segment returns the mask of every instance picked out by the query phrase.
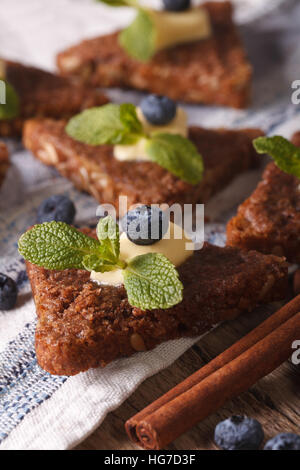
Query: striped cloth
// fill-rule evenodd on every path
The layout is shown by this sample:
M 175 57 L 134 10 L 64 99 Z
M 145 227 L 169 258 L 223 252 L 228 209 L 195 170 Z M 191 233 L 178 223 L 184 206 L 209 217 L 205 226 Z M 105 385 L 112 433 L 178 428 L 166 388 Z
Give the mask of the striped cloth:
M 54 170 L 44 167 L 19 145 L 10 141 L 13 165 L 1 190 L 0 201 L 0 271 L 8 274 L 17 281 L 19 288 L 18 304 L 13 311 L 0 313 L 0 449 L 67 449 L 76 445 L 101 423 L 109 411 L 117 407 L 148 377 L 169 365 L 198 339 L 187 339 L 174 341 L 161 345 L 153 351 L 138 354 L 133 357 L 116 361 L 104 369 L 92 370 L 71 378 L 52 376 L 41 369 L 36 362 L 34 346 L 35 310 L 24 264 L 17 251 L 17 238 L 34 221 L 37 208 L 43 199 L 53 193 L 64 193 L 73 199 L 77 208 L 77 224 L 95 222 L 96 204 L 92 198 L 76 191 L 69 182 L 60 177 Z M 246 111 L 190 106 L 186 106 L 191 122 L 206 126 L 259 127 L 272 134 L 280 133 L 288 137 L 296 130 L 300 129 L 300 106 L 291 104 L 291 83 L 299 78 L 300 50 L 298 46 L 300 7 L 295 1 L 288 0 L 282 10 L 245 25 L 241 30 L 256 70 L 253 107 Z M 54 53 L 82 37 L 104 33 L 128 20 L 131 14 L 119 15 L 104 6 L 76 0 L 28 0 L 22 4 L 16 0 L 1 0 L 1 6 L 5 12 L 0 33 L 0 54 L 9 57 L 51 67 Z M 259 178 L 259 172 L 252 172 L 238 178 L 231 186 L 214 198 L 206 207 L 206 211 L 217 223 L 206 225 L 206 236 L 212 243 L 224 244 L 224 224 L 233 208 L 250 193 Z M 139 94 L 114 90 L 110 94 L 114 100 L 138 102 Z M 245 19 L 245 7 L 259 8 L 263 2 L 251 0 L 241 2 L 244 10 L 237 13 Z

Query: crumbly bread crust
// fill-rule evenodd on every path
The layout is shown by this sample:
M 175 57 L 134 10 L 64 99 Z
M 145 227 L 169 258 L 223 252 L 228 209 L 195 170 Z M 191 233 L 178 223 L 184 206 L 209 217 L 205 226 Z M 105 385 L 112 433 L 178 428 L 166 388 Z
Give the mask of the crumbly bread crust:
M 6 176 L 6 173 L 10 165 L 9 160 L 9 156 L 8 151 L 6 145 L 2 142 L 0 142 L 0 188 Z
M 100 203 L 111 203 L 117 210 L 119 195 L 127 195 L 129 206 L 138 203 L 148 204 L 175 203 L 188 203 L 205 202 L 215 193 L 227 185 L 237 174 L 257 166 L 258 158 L 252 146 L 252 140 L 263 133 L 257 129 L 232 130 L 209 130 L 197 127 L 191 127 L 188 135 L 204 158 L 205 170 L 203 180 L 197 185 L 191 185 L 182 181 L 154 162 L 121 162 L 113 157 L 113 147 L 105 145 L 95 147 L 80 143 L 69 137 L 65 132 L 65 122 L 48 120 L 31 120 L 26 123 L 24 131 L 24 145 L 39 159 L 46 164 L 55 166 L 61 174 L 72 181 L 78 189 L 86 191 L 93 195 Z
M 210 38 L 192 43 L 181 45 L 158 52 L 149 63 L 142 63 L 130 58 L 118 43 L 118 32 L 82 42 L 59 54 L 57 58 L 58 67 L 62 75 L 77 77 L 81 82 L 90 84 L 94 86 L 113 87 L 128 87 L 168 96 L 175 100 L 199 103 L 216 104 L 239 108 L 246 108 L 249 102 L 252 72 L 252 68 L 248 61 L 238 33 L 232 19 L 232 7 L 230 2 L 209 2 L 203 5 L 208 10 L 212 23 L 213 33 Z
M 179 304 L 167 310 L 142 311 L 129 305 L 124 287 L 100 286 L 90 280 L 90 272 L 78 270 L 50 271 L 27 262 L 27 269 L 34 297 L 38 319 L 36 334 L 36 352 L 39 365 L 52 374 L 73 375 L 91 368 L 105 365 L 118 358 L 131 355 L 140 350 L 148 350 L 165 341 L 186 336 L 196 336 L 203 333 L 219 322 L 235 318 L 244 311 L 250 311 L 258 304 L 281 299 L 285 296 L 287 285 L 287 265 L 283 259 L 254 252 L 247 252 L 231 247 L 220 248 L 206 243 L 203 249 L 194 253 L 179 269 L 179 274 L 184 286 L 184 300 Z M 93 235 L 94 231 L 86 229 L 87 234 Z
M 98 90 L 93 89 L 73 83 L 73 81 L 36 68 L 9 61 L 4 61 L 5 66 L 6 78 L 14 87 L 18 94 L 20 99 L 20 114 L 17 118 L 8 120 L 0 120 L 0 135 L 5 136 L 16 136 L 21 134 L 25 120 L 34 117 L 49 117 L 57 119 L 66 119 L 86 108 L 103 105 L 107 102 L 107 98 Z
M 267 165 L 263 175 L 262 180 L 252 194 L 238 209 L 237 215 L 229 221 L 227 228 L 227 244 L 245 249 L 254 249 L 266 253 L 271 253 L 286 257 L 288 261 L 295 263 L 300 263 L 300 193 L 299 188 L 300 180 L 294 176 L 285 173 L 278 168 L 273 162 Z M 293 136 L 292 140 L 294 144 L 300 146 L 300 131 Z

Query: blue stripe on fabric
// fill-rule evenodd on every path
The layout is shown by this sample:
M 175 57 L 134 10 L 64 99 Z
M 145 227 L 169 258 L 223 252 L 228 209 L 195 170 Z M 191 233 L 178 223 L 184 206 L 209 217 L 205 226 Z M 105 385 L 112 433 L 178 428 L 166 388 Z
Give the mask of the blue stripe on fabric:
M 28 323 L 15 339 L 9 342 L 7 347 L 4 351 L 0 353 L 0 444 L 9 434 L 23 419 L 28 413 L 52 396 L 55 391 L 67 380 L 67 376 L 52 376 L 48 373 L 42 370 L 37 363 L 35 354 L 34 341 L 35 323 Z

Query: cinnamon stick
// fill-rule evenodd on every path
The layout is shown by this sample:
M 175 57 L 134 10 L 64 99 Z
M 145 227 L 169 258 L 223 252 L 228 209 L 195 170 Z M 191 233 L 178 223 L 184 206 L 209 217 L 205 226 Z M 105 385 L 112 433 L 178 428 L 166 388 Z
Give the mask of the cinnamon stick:
M 300 269 L 297 269 L 294 274 L 293 283 L 294 296 L 295 295 L 299 295 L 300 293 Z
M 291 355 L 291 345 L 294 340 L 300 338 L 300 310 L 300 296 L 298 296 L 287 304 L 243 338 L 198 371 L 179 384 L 128 421 L 125 426 L 129 437 L 143 447 L 150 449 L 158 449 L 164 447 L 196 423 L 215 411 L 229 399 L 252 386 L 256 381 L 276 368 Z

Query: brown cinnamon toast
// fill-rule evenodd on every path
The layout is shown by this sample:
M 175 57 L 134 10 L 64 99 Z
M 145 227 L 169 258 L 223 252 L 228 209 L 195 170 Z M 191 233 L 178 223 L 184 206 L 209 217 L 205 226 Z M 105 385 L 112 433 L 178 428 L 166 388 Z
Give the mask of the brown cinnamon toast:
M 258 158 L 251 141 L 263 133 L 257 129 L 231 130 L 210 130 L 192 126 L 189 131 L 189 137 L 203 156 L 205 168 L 203 180 L 198 184 L 193 186 L 179 179 L 155 163 L 149 162 L 118 161 L 113 155 L 113 146 L 104 145 L 95 147 L 75 141 L 65 133 L 65 122 L 48 120 L 32 120 L 27 122 L 24 131 L 24 144 L 26 148 L 32 151 L 34 155 L 44 163 L 54 166 L 64 176 L 72 181 L 78 189 L 85 190 L 94 196 L 99 202 L 113 204 L 117 210 L 119 196 L 124 195 L 128 196 L 128 205 L 139 203 L 145 204 L 178 203 L 182 204 L 199 202 L 204 203 L 215 193 L 223 188 L 237 175 L 242 172 L 258 165 Z
M 129 57 L 125 51 L 120 47 L 118 40 L 118 32 L 93 39 L 86 40 L 60 53 L 57 58 L 57 62 L 60 73 L 65 76 L 77 77 L 81 82 L 103 87 L 128 87 L 168 96 L 177 101 L 223 105 L 238 108 L 245 108 L 249 104 L 252 70 L 232 18 L 232 9 L 231 2 L 208 2 L 204 4 L 210 15 L 213 32 L 212 36 L 203 40 L 181 45 L 159 52 L 147 63 L 142 63 Z
M 227 244 L 233 246 L 237 246 L 244 249 L 254 249 L 266 253 L 271 253 L 286 257 L 291 262 L 296 263 L 300 263 L 300 193 L 299 189 L 300 181 L 297 177 L 287 174 L 279 169 L 274 163 L 270 163 L 266 168 L 263 175 L 262 180 L 252 194 L 244 203 L 240 205 L 236 216 L 229 221 L 227 228 Z M 300 131 L 293 136 L 292 140 L 294 144 L 300 146 Z
M 179 274 L 184 286 L 183 301 L 174 307 L 164 310 L 143 311 L 129 305 L 124 287 L 101 286 L 91 281 L 89 272 L 78 270 L 50 271 L 27 262 L 27 270 L 31 284 L 38 318 L 36 334 L 36 352 L 39 365 L 52 374 L 73 375 L 93 367 L 104 366 L 115 359 L 131 355 L 137 351 L 148 350 L 165 341 L 185 336 L 190 337 L 202 334 L 221 321 L 233 319 L 243 312 L 253 310 L 256 305 L 284 298 L 287 286 L 287 265 L 283 259 L 270 255 L 263 255 L 257 252 L 248 252 L 229 247 L 221 248 L 206 243 L 203 249 L 197 252 L 179 267 Z M 85 229 L 86 234 L 94 235 L 92 229 Z
M 25 120 L 34 117 L 48 117 L 58 119 L 67 119 L 77 113 L 86 108 L 103 105 L 109 100 L 98 90 L 73 83 L 70 79 L 61 77 L 34 67 L 26 66 L 19 63 L 4 60 L 5 75 L 8 82 L 15 88 L 20 100 L 20 112 L 19 116 L 13 119 L 5 120 L 0 120 L 0 135 L 5 136 L 17 136 L 21 134 Z
M 9 156 L 8 151 L 6 145 L 2 142 L 0 142 L 0 188 L 6 176 L 6 173 L 10 165 L 9 160 Z

